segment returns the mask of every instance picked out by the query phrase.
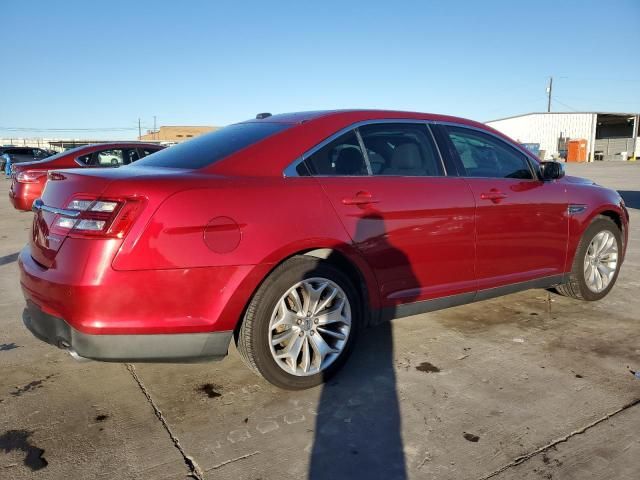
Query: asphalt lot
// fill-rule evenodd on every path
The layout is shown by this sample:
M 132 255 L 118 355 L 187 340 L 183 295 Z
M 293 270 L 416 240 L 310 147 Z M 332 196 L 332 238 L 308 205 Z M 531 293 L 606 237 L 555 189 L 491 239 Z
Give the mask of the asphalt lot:
M 19 287 L 16 258 L 30 230 L 31 214 L 14 212 L 7 200 L 8 180 L 0 180 L 0 448 L 0 478 L 87 479 L 185 478 L 228 479 L 348 478 L 529 479 L 637 479 L 640 465 L 640 381 L 628 372 L 640 368 L 640 163 L 568 165 L 568 173 L 588 177 L 623 192 L 632 215 L 629 251 L 613 293 L 599 303 L 585 303 L 537 290 L 396 321 L 367 331 L 344 370 L 326 386 L 302 392 L 287 392 L 276 389 L 245 369 L 233 347 L 228 358 L 218 363 L 187 365 L 141 364 L 132 365 L 76 362 L 70 356 L 33 338 L 21 323 L 23 300 Z

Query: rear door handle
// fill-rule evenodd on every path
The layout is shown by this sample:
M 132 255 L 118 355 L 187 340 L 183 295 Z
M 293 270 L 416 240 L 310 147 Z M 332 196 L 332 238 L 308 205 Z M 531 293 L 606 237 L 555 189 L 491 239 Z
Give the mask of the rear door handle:
M 378 203 L 378 200 L 372 198 L 372 195 L 368 192 L 364 191 L 360 191 L 353 197 L 346 197 L 341 200 L 344 205 L 364 205 Z
M 480 198 L 484 200 L 490 200 L 495 203 L 501 202 L 499 201 L 507 197 L 507 195 L 495 189 L 492 189 L 488 192 L 481 193 Z

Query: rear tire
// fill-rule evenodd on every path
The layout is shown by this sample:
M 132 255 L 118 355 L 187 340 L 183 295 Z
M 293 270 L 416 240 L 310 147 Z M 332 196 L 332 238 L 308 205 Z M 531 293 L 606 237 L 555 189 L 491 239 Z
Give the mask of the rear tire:
M 258 289 L 249 304 L 236 338 L 237 349 L 247 366 L 270 383 L 281 388 L 293 390 L 307 389 L 323 383 L 340 369 L 350 354 L 357 336 L 362 318 L 360 297 L 350 278 L 331 264 L 313 257 L 297 256 L 285 261 L 270 274 Z
M 621 266 L 622 238 L 620 230 L 616 224 L 610 218 L 603 216 L 597 216 L 585 231 L 577 248 L 568 282 L 555 288 L 559 294 L 573 298 L 588 301 L 600 300 L 607 295 L 615 283 Z M 599 273 L 612 270 L 610 275 Z M 606 240 L 602 246 L 600 239 Z M 615 257 L 615 265 L 612 269 L 613 263 Z

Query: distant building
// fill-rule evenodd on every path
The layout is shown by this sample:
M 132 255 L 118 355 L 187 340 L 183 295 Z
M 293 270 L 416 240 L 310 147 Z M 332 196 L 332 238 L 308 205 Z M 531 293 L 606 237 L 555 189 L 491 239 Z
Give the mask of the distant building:
M 538 146 L 540 158 L 549 159 L 560 157 L 566 158 L 572 146 L 579 142 L 582 148 L 586 147 L 585 161 L 603 160 L 607 161 L 640 158 L 639 119 L 638 113 L 570 112 L 566 113 L 531 113 L 489 121 L 485 123 L 520 143 Z
M 181 142 L 218 129 L 220 127 L 204 126 L 161 126 L 158 130 L 154 131 L 151 130 L 137 138 L 141 141 L 162 142 Z

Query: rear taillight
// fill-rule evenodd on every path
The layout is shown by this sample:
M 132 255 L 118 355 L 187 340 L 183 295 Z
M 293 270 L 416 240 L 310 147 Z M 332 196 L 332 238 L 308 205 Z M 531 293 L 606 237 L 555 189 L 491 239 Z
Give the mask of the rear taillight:
M 26 171 L 21 171 L 17 173 L 16 177 L 16 181 L 23 183 L 34 183 L 38 182 L 40 178 L 47 176 L 47 171 L 37 170 L 24 170 Z
M 53 221 L 52 233 L 74 236 L 91 236 L 123 238 L 135 220 L 144 203 L 144 199 L 138 197 L 134 198 L 110 199 L 99 199 L 83 197 L 72 198 L 65 209 L 70 214 L 58 213 Z

